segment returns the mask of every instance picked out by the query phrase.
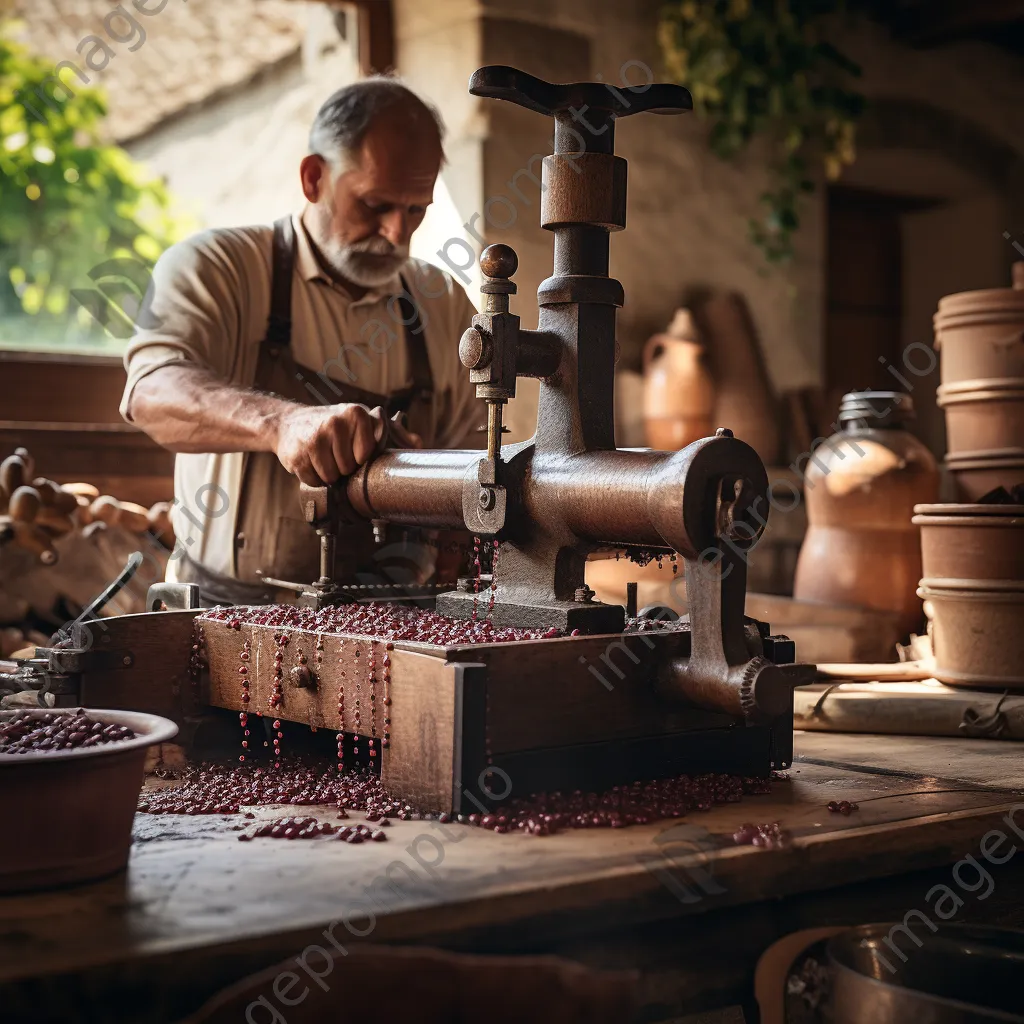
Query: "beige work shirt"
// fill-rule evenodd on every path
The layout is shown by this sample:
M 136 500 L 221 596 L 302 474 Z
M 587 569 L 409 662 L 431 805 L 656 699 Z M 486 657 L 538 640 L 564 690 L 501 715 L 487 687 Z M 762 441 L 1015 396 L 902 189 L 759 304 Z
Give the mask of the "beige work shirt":
M 271 294 L 272 226 L 206 230 L 166 250 L 154 269 L 149 303 L 125 355 L 127 382 L 120 408 L 122 416 L 131 423 L 131 397 L 137 382 L 160 367 L 185 361 L 209 369 L 228 382 L 250 388 L 254 383 L 260 344 L 266 333 Z M 394 297 L 402 291 L 399 278 L 356 299 L 323 271 L 299 214 L 293 216 L 297 243 L 292 299 L 292 352 L 297 363 L 314 371 L 308 384 L 330 401 L 331 392 L 315 375 L 320 372 L 364 390 L 387 395 L 412 384 L 399 304 Z M 479 447 L 478 427 L 487 418 L 458 356 L 458 342 L 476 310 L 465 291 L 449 274 L 423 261 L 410 259 L 403 272 L 422 320 L 439 416 L 437 447 Z M 177 454 L 175 462 L 175 501 L 171 515 L 175 533 L 189 556 L 213 571 L 235 577 L 234 542 L 243 468 L 243 453 L 222 454 Z M 174 557 L 168 566 L 168 580 L 176 579 Z

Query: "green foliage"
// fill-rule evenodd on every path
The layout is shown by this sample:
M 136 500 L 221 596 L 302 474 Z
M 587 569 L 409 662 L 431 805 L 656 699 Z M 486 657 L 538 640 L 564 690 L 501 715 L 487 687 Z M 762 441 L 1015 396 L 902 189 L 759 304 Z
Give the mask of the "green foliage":
M 13 340 L 29 335 L 60 341 L 104 337 L 97 317 L 108 332 L 124 339 L 130 332 L 130 320 L 107 302 L 91 312 L 74 299 L 73 290 L 95 291 L 89 272 L 107 260 L 129 258 L 149 267 L 168 245 L 182 237 L 184 225 L 172 215 L 168 193 L 160 182 L 147 180 L 143 170 L 121 148 L 103 142 L 99 130 L 107 109 L 100 91 L 85 86 L 67 69 L 61 76 L 70 88 L 55 83 L 53 62 L 31 55 L 10 37 L 11 23 L 0 23 L 0 316 L 4 334 Z
M 750 221 L 751 236 L 770 263 L 785 263 L 792 257 L 793 235 L 799 225 L 799 200 L 803 194 L 814 191 L 814 164 L 821 160 L 827 178 L 837 179 L 844 165 L 854 161 L 855 124 L 864 107 L 864 96 L 848 88 L 849 79 L 860 75 L 860 68 L 824 39 L 825 16 L 834 15 L 842 4 L 819 0 L 675 0 L 664 7 L 658 37 L 671 74 L 692 92 L 695 110 L 711 122 L 709 140 L 712 150 L 723 159 L 735 158 L 757 135 L 768 137 L 771 154 L 772 187 L 761 196 L 763 215 Z

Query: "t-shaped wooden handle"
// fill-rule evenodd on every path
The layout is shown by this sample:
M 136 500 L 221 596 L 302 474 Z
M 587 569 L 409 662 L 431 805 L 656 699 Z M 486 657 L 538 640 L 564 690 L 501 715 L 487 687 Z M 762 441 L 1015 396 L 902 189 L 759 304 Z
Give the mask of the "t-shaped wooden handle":
M 584 114 L 588 111 L 601 112 L 616 118 L 643 112 L 675 114 L 692 110 L 692 98 L 688 90 L 678 85 L 662 83 L 620 88 L 602 83 L 555 84 L 544 81 L 515 68 L 493 64 L 479 69 L 471 76 L 469 92 L 477 96 L 507 100 L 539 113 L 551 116 L 565 112 Z

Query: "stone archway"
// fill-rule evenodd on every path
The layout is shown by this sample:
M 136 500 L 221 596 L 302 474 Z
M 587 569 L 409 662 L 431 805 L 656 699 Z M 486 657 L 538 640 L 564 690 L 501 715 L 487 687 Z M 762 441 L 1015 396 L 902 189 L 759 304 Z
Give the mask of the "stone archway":
M 932 104 L 896 97 L 872 98 L 858 126 L 857 143 L 859 149 L 911 149 L 943 157 L 967 173 L 987 183 L 992 190 L 1004 198 L 1010 220 L 1007 229 L 1018 233 L 1024 242 L 1024 155 L 970 119 Z

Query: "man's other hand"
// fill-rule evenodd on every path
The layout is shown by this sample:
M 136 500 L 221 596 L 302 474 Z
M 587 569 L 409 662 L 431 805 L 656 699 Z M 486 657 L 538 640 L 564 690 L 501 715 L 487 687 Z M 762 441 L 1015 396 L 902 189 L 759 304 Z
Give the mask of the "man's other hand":
M 303 483 L 313 487 L 336 482 L 340 477 L 350 475 L 373 456 L 385 432 L 389 433 L 388 444 L 392 446 L 422 447 L 421 439 L 402 426 L 399 413 L 389 421 L 380 407 L 371 410 L 359 404 L 339 404 L 329 406 L 293 408 L 281 417 L 275 451 L 282 465 Z

